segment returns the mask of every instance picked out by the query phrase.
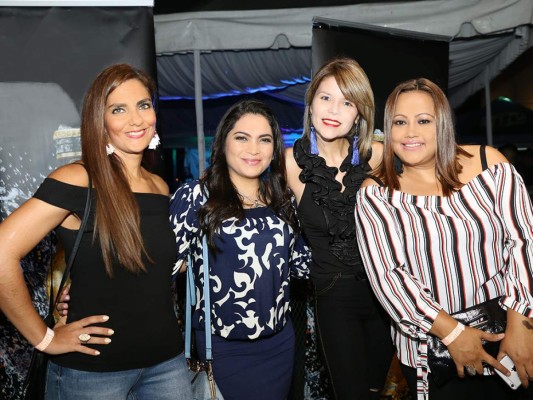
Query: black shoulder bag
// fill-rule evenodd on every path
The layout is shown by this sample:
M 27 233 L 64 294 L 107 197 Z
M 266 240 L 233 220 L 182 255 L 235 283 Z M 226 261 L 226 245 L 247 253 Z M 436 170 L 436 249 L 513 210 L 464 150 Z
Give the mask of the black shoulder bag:
M 43 400 L 45 394 L 47 367 L 49 355 L 34 348 L 29 369 L 27 373 L 23 387 L 24 395 L 24 400 Z M 92 181 L 89 175 L 87 195 L 84 213 L 75 241 L 58 290 L 58 296 L 54 301 L 54 292 L 52 282 L 51 285 L 49 299 L 49 307 L 48 314 L 44 319 L 46 326 L 51 328 L 55 325 L 54 312 L 59 296 L 68 278 L 80 244 L 87 222 L 90 213 L 91 205 Z

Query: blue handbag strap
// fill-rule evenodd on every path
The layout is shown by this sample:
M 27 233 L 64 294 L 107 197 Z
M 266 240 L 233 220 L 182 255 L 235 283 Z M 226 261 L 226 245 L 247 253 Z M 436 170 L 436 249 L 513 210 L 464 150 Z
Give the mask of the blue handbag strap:
M 196 304 L 196 299 L 194 287 L 194 280 L 192 272 L 192 267 L 191 256 L 189 255 L 187 259 L 186 272 L 186 302 L 185 309 L 186 307 L 185 324 L 185 355 L 186 359 L 191 359 L 191 333 L 192 329 L 191 322 L 191 307 Z
M 212 360 L 211 327 L 211 313 L 210 290 L 210 278 L 208 256 L 208 249 L 206 237 L 207 236 L 203 235 L 202 242 L 202 252 L 204 272 L 203 293 L 204 291 L 204 315 L 205 329 L 206 351 L 205 358 L 208 362 Z M 187 359 L 191 359 L 191 337 L 192 333 L 191 316 L 191 307 L 196 305 L 196 294 L 192 269 L 192 259 L 189 254 L 186 271 L 187 274 L 186 295 L 186 316 L 185 323 L 186 327 L 185 338 L 185 356 Z

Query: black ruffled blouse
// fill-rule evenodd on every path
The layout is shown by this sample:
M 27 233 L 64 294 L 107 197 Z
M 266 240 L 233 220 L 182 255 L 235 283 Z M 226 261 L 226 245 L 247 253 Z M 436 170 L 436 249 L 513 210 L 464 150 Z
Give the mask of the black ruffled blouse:
M 324 216 L 326 232 L 317 232 L 316 227 L 313 235 L 306 232 L 306 226 L 320 224 L 314 217 L 312 222 L 304 219 L 314 216 L 313 212 L 299 212 L 303 228 L 313 249 L 314 264 L 324 273 L 347 272 L 351 269 L 359 277 L 364 278 L 364 272 L 357 244 L 354 211 L 356 200 L 356 194 L 370 170 L 367 158 L 358 165 L 351 165 L 353 139 L 347 139 L 350 141 L 349 152 L 340 167 L 340 172 L 346 172 L 343 178 L 344 192 L 342 186 L 335 178 L 339 170 L 335 167 L 329 167 L 321 156 L 310 153 L 310 144 L 308 138 L 300 138 L 294 144 L 293 153 L 297 163 L 302 170 L 299 177 L 301 182 L 307 185 L 301 200 L 301 206 L 305 205 L 303 197 L 308 195 L 307 190 L 311 190 L 312 201 L 320 208 Z M 320 264 L 320 258 L 327 259 L 327 255 L 317 256 L 314 248 L 321 248 L 323 252 L 328 251 L 339 261 L 327 262 L 334 265 L 333 269 Z M 325 239 L 329 239 L 326 249 L 320 241 L 320 233 Z

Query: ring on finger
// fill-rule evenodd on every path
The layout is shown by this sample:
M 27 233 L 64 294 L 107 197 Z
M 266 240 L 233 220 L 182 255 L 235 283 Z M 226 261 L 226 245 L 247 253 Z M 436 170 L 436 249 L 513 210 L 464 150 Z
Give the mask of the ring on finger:
M 472 376 L 476 375 L 477 373 L 476 368 L 474 366 L 466 365 L 464 368 L 467 373 Z
M 86 344 L 91 338 L 91 336 L 90 335 L 86 333 L 83 333 L 78 336 L 79 341 L 83 344 Z

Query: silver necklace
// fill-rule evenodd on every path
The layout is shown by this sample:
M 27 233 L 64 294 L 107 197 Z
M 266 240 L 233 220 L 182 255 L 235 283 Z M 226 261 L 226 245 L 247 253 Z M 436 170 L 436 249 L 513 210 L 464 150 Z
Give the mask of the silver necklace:
M 240 195 L 243 199 L 247 199 L 252 207 L 253 208 L 258 208 L 260 205 L 259 198 L 253 199 L 250 197 L 246 195 L 245 195 L 238 191 L 239 197 Z

